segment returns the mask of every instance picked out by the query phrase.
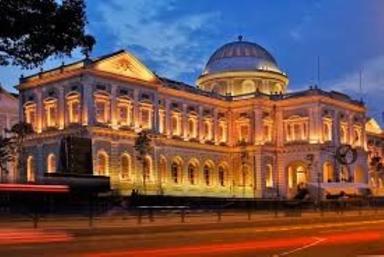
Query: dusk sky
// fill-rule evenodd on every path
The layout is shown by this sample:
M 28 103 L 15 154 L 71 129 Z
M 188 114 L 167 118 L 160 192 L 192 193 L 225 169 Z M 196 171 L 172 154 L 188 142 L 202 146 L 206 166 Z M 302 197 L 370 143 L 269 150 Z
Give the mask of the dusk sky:
M 95 36 L 97 44 L 93 53 L 94 58 L 122 48 L 132 52 L 157 74 L 192 84 L 201 72 L 210 55 L 223 44 L 237 39 L 238 34 L 244 35 L 244 40 L 255 42 L 266 48 L 276 59 L 281 69 L 287 73 L 290 79 L 289 90 L 293 91 L 307 88 L 312 84 L 317 83 L 317 56 L 320 56 L 320 88 L 341 91 L 359 99 L 359 71 L 362 70 L 363 88 L 363 98 L 369 109 L 369 114 L 375 117 L 380 122 L 382 118 L 384 91 L 384 0 L 267 0 L 263 1 L 253 0 L 209 0 L 111 0 L 107 1 L 97 0 L 89 0 L 87 10 L 89 32 Z M 28 75 L 35 71 L 23 71 L 17 67 L 0 67 L 0 81 L 9 91 L 16 84 L 21 73 Z M 57 59 L 47 61 L 45 69 L 59 65 L 63 60 Z M 74 52 L 73 60 L 82 58 L 78 52 Z M 72 60 L 65 58 L 66 63 Z

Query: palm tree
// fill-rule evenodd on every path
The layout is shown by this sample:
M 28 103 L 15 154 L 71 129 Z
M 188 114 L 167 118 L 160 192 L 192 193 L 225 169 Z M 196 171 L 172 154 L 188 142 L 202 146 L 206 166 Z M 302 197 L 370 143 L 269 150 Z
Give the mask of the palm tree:
M 143 182 L 144 193 L 146 193 L 146 181 L 149 174 L 147 174 L 148 172 L 148 163 L 146 159 L 147 156 L 151 153 L 152 149 L 151 142 L 150 131 L 146 130 L 142 130 L 142 131 L 138 133 L 138 135 L 135 140 L 135 143 L 134 148 L 137 152 L 136 157 L 139 162 L 141 162 L 142 166 L 142 170 Z

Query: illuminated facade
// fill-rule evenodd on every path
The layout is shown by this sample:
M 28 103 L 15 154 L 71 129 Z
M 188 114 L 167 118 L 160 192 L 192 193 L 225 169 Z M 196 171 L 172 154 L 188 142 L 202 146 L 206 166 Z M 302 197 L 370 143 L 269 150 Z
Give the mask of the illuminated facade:
M 10 129 L 13 125 L 17 123 L 19 119 L 18 114 L 18 97 L 16 94 L 12 94 L 8 92 L 0 86 L 0 135 L 4 137 L 10 136 L 5 131 L 6 129 Z M 11 182 L 16 179 L 16 173 L 15 166 L 13 162 L 8 162 L 7 167 L 8 173 L 0 171 L 2 183 L 3 181 Z
M 255 43 L 239 40 L 222 46 L 211 57 L 197 82 L 197 87 L 157 76 L 129 52 L 121 51 L 93 60 L 87 59 L 21 79 L 19 87 L 21 98 L 20 114 L 22 119 L 32 124 L 36 133 L 30 136 L 26 144 L 27 158 L 26 169 L 19 175 L 26 180 L 36 181 L 47 172 L 60 172 L 59 152 L 61 138 L 66 135 L 75 134 L 90 138 L 92 143 L 94 175 L 110 176 L 113 189 L 124 195 L 129 195 L 134 188 L 143 193 L 183 196 L 270 198 L 289 198 L 294 196 L 300 183 L 311 184 L 366 185 L 369 179 L 367 157 L 366 109 L 363 104 L 337 92 L 326 92 L 315 87 L 299 92 L 287 93 L 288 77 L 281 71 L 272 55 Z M 153 134 L 153 151 L 145 159 L 147 165 L 144 171 L 136 157 L 133 145 L 136 134 L 143 129 L 150 129 Z M 341 144 L 351 144 L 358 152 L 357 160 L 347 170 L 337 163 L 334 157 L 335 149 Z
M 384 196 L 384 131 L 380 127 L 378 123 L 373 119 L 369 119 L 366 124 L 367 138 L 368 156 L 369 178 L 369 184 L 374 194 L 377 195 Z

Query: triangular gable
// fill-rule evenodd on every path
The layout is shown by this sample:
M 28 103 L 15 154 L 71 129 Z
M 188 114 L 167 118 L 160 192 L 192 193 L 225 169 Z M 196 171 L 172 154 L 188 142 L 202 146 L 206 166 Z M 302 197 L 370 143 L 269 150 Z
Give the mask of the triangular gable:
M 366 131 L 369 132 L 377 134 L 381 134 L 383 131 L 378 123 L 374 118 L 370 118 L 366 124 Z
M 149 82 L 155 80 L 156 76 L 141 62 L 132 54 L 126 51 L 120 51 L 115 54 L 96 60 L 93 64 L 94 69 L 127 77 Z

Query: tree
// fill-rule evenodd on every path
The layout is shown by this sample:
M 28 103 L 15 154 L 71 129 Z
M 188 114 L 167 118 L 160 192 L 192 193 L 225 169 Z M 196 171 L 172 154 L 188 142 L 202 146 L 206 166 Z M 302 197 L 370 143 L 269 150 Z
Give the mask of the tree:
M 3 182 L 4 180 L 4 176 L 9 173 L 8 167 L 7 163 L 12 161 L 14 160 L 14 156 L 13 154 L 11 140 L 10 138 L 6 138 L 2 136 L 0 136 L 0 173 L 1 171 L 0 178 L 0 182 Z
M 8 145 L 8 149 L 11 153 L 12 157 L 12 161 L 16 161 L 16 170 L 20 172 L 24 170 L 25 157 L 24 154 L 24 143 L 25 139 L 29 134 L 33 133 L 33 128 L 31 124 L 24 122 L 20 122 L 14 125 L 13 125 L 11 129 L 6 131 L 6 132 L 10 134 Z
M 142 169 L 143 181 L 144 192 L 146 192 L 146 181 L 148 174 L 146 174 L 147 166 L 148 165 L 146 159 L 147 155 L 151 153 L 152 149 L 151 143 L 150 132 L 147 130 L 142 130 L 142 131 L 138 133 L 138 135 L 135 140 L 134 149 L 135 149 L 137 153 L 136 158 L 140 161 L 142 165 Z
M 82 52 L 87 56 L 95 43 L 95 39 L 92 36 L 85 33 L 85 26 L 87 22 L 85 14 L 85 5 L 84 0 L 63 0 L 61 4 L 54 0 L 0 0 L 0 65 L 20 65 L 26 68 L 34 68 L 40 65 L 50 56 L 70 56 L 72 51 L 78 47 L 82 48 Z

